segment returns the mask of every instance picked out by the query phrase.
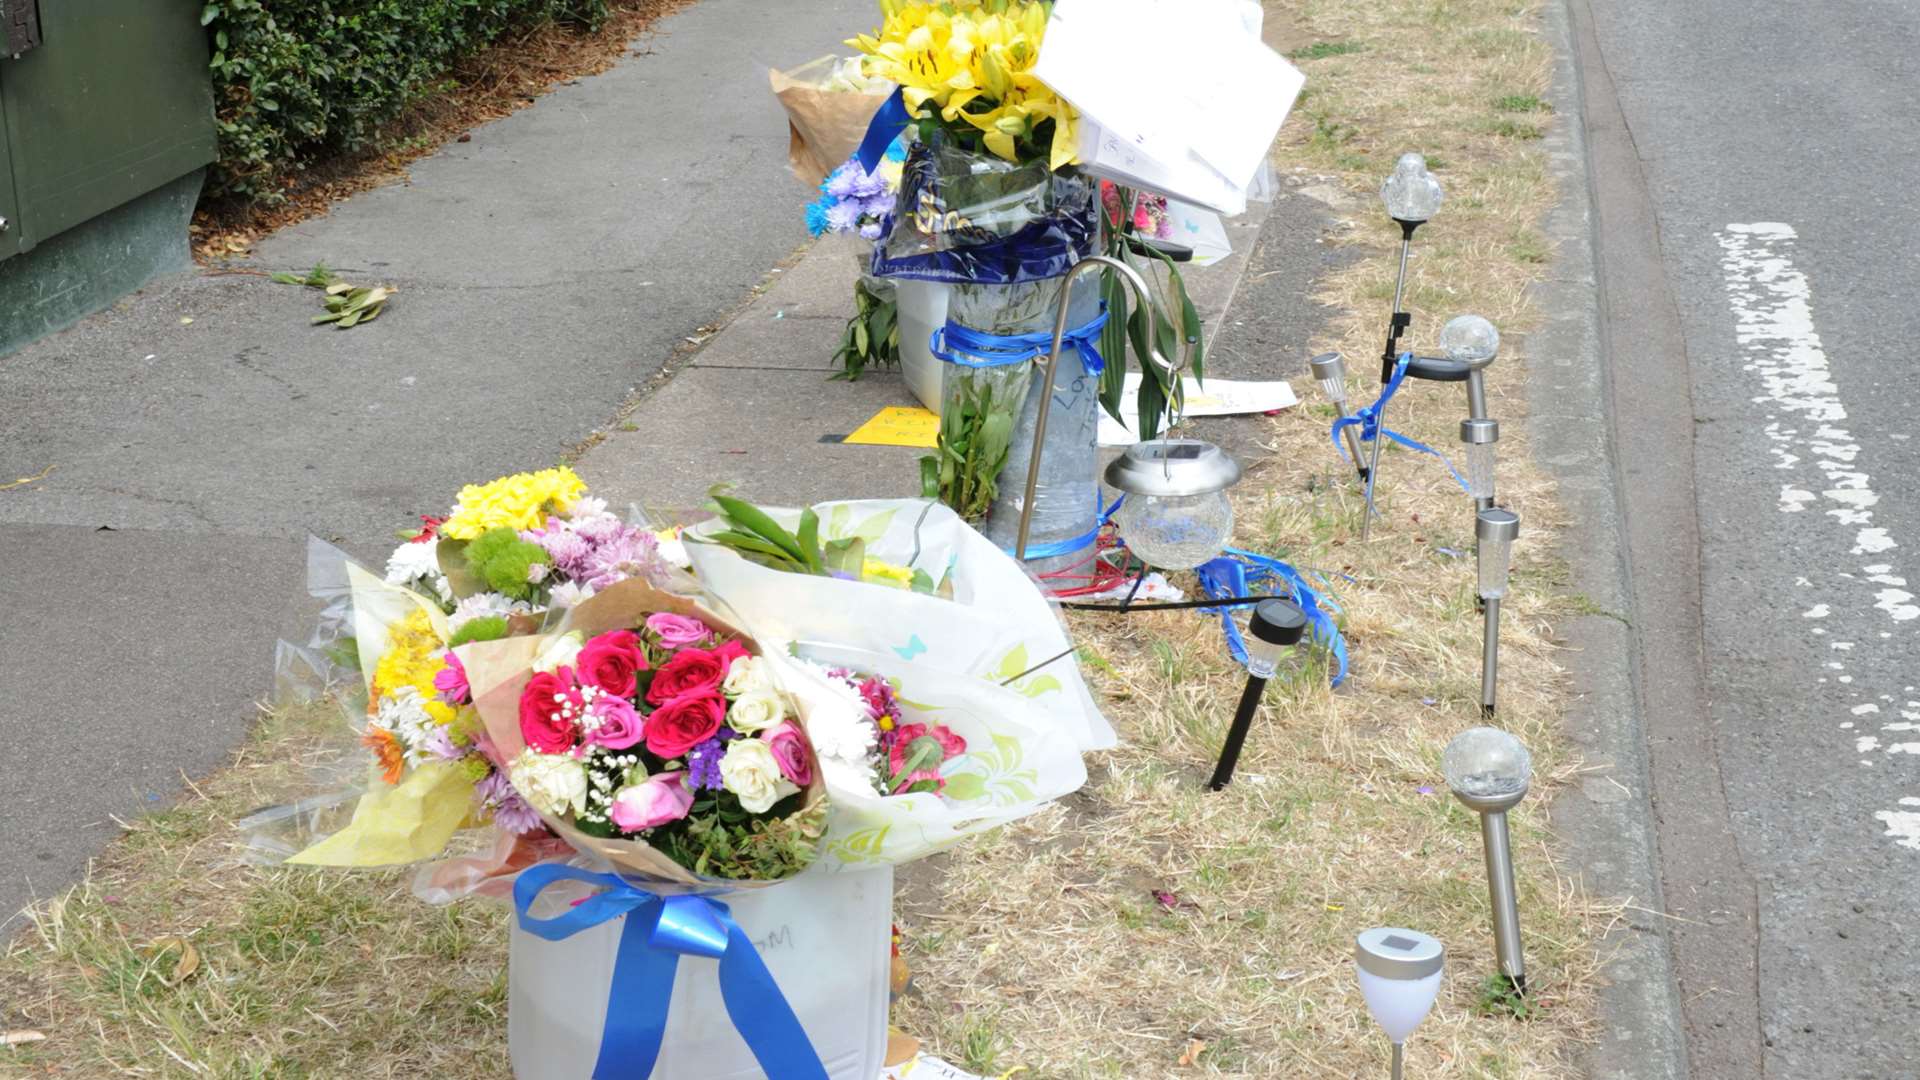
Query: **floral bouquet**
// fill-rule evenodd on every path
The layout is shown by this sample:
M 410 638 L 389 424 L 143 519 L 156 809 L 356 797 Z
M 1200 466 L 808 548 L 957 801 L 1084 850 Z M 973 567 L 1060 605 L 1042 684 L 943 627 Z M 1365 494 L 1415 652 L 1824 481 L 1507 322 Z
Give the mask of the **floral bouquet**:
M 906 149 L 904 140 L 896 138 L 880 161 L 870 173 L 856 158 L 850 158 L 819 183 L 820 197 L 806 208 L 806 219 L 810 234 L 817 236 L 827 233 L 858 233 L 863 239 L 876 240 L 882 235 L 882 225 L 887 215 L 892 212 L 903 174 Z
M 557 468 L 466 486 L 446 517 L 430 517 L 389 556 L 384 580 L 355 565 L 341 552 L 317 543 L 308 560 L 314 589 L 350 611 L 337 617 L 332 640 L 282 651 L 283 670 L 296 660 L 339 692 L 333 664 L 321 650 L 350 654 L 366 696 L 355 725 L 373 763 L 369 790 L 359 799 L 351 823 L 292 855 L 290 862 L 332 865 L 394 865 L 438 857 L 461 827 L 497 824 L 503 833 L 538 848 L 552 834 L 505 771 L 510 760 L 494 743 L 476 709 L 470 677 L 456 649 L 464 645 L 538 634 L 601 591 L 628 580 L 686 585 L 692 582 L 669 561 L 680 554 L 678 539 L 620 520 L 569 469 Z
M 812 643 L 795 646 L 800 676 L 793 690 L 805 713 L 831 803 L 827 843 L 832 865 L 849 868 L 908 861 L 945 849 L 975 833 L 1011 822 L 1082 786 L 1086 776 L 1078 747 L 1032 698 L 982 677 L 961 674 L 855 647 Z
M 459 649 L 463 669 L 478 681 L 477 708 L 512 786 L 549 828 L 582 852 L 599 856 L 619 869 L 682 884 L 708 879 L 770 882 L 797 872 L 811 862 L 823 831 L 825 810 L 807 737 L 774 663 L 759 656 L 752 641 L 687 601 L 633 579 L 610 587 L 569 614 L 566 628 L 556 635 L 473 644 Z

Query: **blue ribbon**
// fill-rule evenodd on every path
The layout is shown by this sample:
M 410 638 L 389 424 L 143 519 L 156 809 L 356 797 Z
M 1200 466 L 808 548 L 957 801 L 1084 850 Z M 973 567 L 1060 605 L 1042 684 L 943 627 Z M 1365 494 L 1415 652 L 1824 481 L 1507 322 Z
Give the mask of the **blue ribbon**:
M 1471 496 L 1471 489 L 1446 456 L 1435 449 L 1383 426 L 1381 419 L 1384 409 L 1404 381 L 1412 356 L 1411 351 L 1400 355 L 1391 377 L 1374 403 L 1346 416 L 1336 419 L 1330 429 L 1330 439 L 1343 461 L 1347 459 L 1347 452 L 1341 441 L 1341 430 L 1354 424 L 1360 427 L 1359 437 L 1362 443 L 1371 442 L 1382 436 L 1409 449 L 1436 457 L 1447 467 L 1454 480 Z M 1366 485 L 1366 513 L 1374 514 L 1374 474 L 1369 470 Z
M 897 88 L 872 117 L 855 157 L 865 172 L 871 173 L 884 155 L 888 147 L 909 124 L 912 118 L 904 102 L 902 91 Z
M 929 337 L 932 354 L 946 362 L 972 368 L 988 368 L 1024 362 L 1046 355 L 1052 343 L 1052 333 L 1046 332 L 1006 335 L 997 335 L 973 329 L 949 320 Z M 1084 325 L 1067 331 L 1062 335 L 1062 353 L 1069 344 L 1078 350 L 1084 370 L 1090 375 L 1100 375 L 1104 369 L 1104 359 L 1098 350 L 1101 333 L 1108 320 L 1108 313 L 1103 302 L 1098 314 Z
M 636 888 L 613 874 L 598 874 L 562 864 L 542 864 L 523 871 L 513 889 L 519 927 L 547 941 L 558 941 L 625 915 L 593 1080 L 645 1080 L 652 1073 L 665 1032 L 668 1007 L 679 957 L 685 953 L 719 960 L 719 986 L 727 1013 L 766 1075 L 784 1080 L 828 1080 L 828 1075 L 805 1032 L 751 942 L 721 901 L 695 896 L 658 896 Z M 529 907 L 542 890 L 561 880 L 579 881 L 605 889 L 557 917 L 542 919 L 530 916 Z
M 1262 588 L 1284 585 L 1294 601 L 1307 614 L 1313 639 L 1329 648 L 1336 663 L 1330 685 L 1339 687 L 1349 671 L 1346 644 L 1334 617 L 1341 610 L 1332 600 L 1309 585 L 1299 572 L 1282 561 L 1242 549 L 1226 548 L 1222 555 L 1196 568 L 1195 573 L 1204 591 L 1215 599 L 1251 595 Z M 1233 618 L 1232 608 L 1248 605 L 1229 605 L 1221 609 L 1220 616 L 1231 654 L 1242 665 L 1248 660 L 1243 638 Z

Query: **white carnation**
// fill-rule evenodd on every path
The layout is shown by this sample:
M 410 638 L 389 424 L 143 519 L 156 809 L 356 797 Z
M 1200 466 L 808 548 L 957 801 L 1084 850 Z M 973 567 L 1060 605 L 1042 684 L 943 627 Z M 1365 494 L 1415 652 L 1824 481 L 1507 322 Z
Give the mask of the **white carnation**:
M 440 570 L 437 555 L 438 539 L 426 541 L 401 543 L 392 553 L 387 561 L 385 580 L 388 584 L 405 586 L 424 580 L 445 603 L 454 599 L 450 585 Z
M 876 794 L 878 778 L 872 766 L 864 760 L 852 761 L 826 757 L 822 755 L 819 759 L 822 777 L 831 790 L 863 793 L 869 795 Z
M 538 812 L 556 817 L 583 812 L 587 793 L 587 775 L 584 763 L 570 756 L 542 754 L 530 748 L 525 750 L 510 764 L 509 777 L 513 785 L 525 801 Z
M 721 778 L 726 788 L 737 796 L 743 808 L 750 813 L 764 813 L 782 799 L 801 790 L 783 776 L 768 744 L 758 739 L 738 739 L 728 744 L 726 752 L 720 763 Z
M 508 617 L 517 614 L 535 614 L 541 610 L 524 601 L 512 600 L 500 593 L 487 592 L 472 595 L 460 600 L 448 620 L 450 632 L 457 632 L 467 623 L 475 619 L 490 616 Z
M 825 700 L 816 700 L 815 707 L 807 714 L 807 731 L 816 753 L 821 759 L 853 763 L 865 763 L 877 741 L 877 733 L 863 705 L 857 707 Z

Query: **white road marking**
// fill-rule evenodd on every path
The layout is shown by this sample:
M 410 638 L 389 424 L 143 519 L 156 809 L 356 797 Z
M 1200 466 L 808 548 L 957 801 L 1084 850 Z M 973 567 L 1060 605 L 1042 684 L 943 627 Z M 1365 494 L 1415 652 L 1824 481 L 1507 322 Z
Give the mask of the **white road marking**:
M 1861 443 L 1846 426 L 1847 414 L 1813 318 L 1810 282 L 1791 259 L 1797 232 L 1787 223 L 1728 224 L 1718 235 L 1722 268 L 1745 370 L 1756 375 L 1760 394 L 1751 399 L 1765 411 L 1764 433 L 1775 470 L 1783 472 L 1778 507 L 1783 514 L 1816 509 L 1842 529 L 1821 546 L 1832 552 L 1845 547 L 1854 556 L 1884 556 L 1901 548 L 1886 526 L 1873 523 L 1882 496 L 1874 490 Z M 1828 618 L 1833 607 L 1882 612 L 1910 640 L 1910 625 L 1920 618 L 1920 605 L 1893 561 L 1872 561 L 1856 576 L 1828 560 L 1823 589 L 1827 600 L 1802 613 L 1808 619 Z M 1920 851 L 1920 810 L 1881 810 L 1873 814 L 1896 844 Z M 1920 742 L 1882 744 L 1876 736 L 1857 735 L 1856 752 L 1920 757 Z M 1876 705 L 1853 706 L 1854 717 L 1878 713 Z M 1831 650 L 1855 654 L 1852 643 L 1831 642 Z M 1902 797 L 1901 807 L 1920 807 L 1920 797 Z M 1910 724 L 1888 724 L 1882 731 L 1906 730 Z M 1893 631 L 1879 631 L 1879 641 L 1894 640 Z M 1832 681 L 1851 685 L 1853 675 L 1840 675 Z M 1844 670 L 1844 664 L 1827 661 L 1827 670 Z M 1920 716 L 1903 710 L 1901 716 L 1914 721 Z M 1813 585 L 1804 575 L 1795 585 Z

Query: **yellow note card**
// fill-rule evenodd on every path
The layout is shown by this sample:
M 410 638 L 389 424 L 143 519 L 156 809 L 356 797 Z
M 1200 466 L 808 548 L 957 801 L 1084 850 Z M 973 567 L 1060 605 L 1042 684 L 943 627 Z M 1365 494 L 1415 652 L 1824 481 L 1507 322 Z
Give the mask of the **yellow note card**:
M 884 408 L 843 440 L 847 444 L 879 445 L 932 448 L 936 446 L 940 418 L 925 408 L 892 406 Z

